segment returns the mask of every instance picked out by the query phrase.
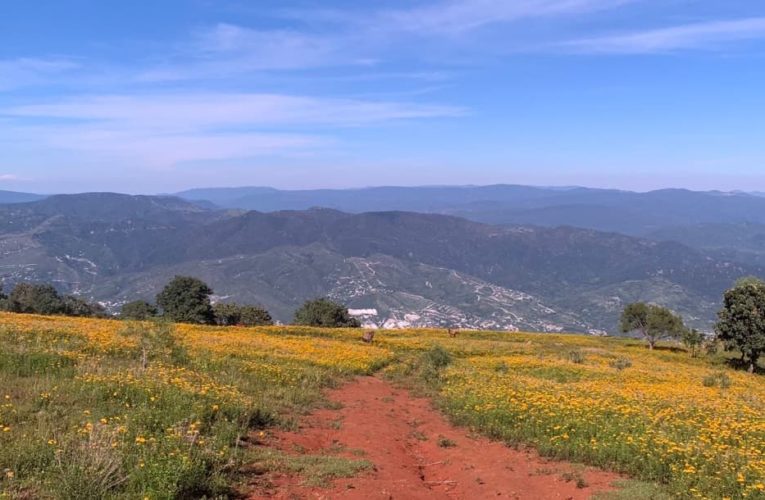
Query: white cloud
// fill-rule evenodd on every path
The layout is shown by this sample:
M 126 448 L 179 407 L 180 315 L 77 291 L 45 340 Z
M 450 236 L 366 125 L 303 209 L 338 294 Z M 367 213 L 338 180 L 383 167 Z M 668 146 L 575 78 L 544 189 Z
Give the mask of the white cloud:
M 20 180 L 20 177 L 14 174 L 0 174 L 0 182 L 7 181 L 5 182 L 12 181 L 16 181 Z
M 765 38 L 765 17 L 757 17 L 726 21 L 720 21 L 690 24 L 627 34 L 578 40 L 564 44 L 565 48 L 578 52 L 612 54 L 645 54 L 697 49 L 713 49 L 730 42 L 760 39 Z

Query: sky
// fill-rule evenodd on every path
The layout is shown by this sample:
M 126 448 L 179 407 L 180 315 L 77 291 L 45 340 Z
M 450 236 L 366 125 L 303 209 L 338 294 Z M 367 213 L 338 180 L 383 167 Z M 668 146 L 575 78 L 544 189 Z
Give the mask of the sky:
M 125 3 L 94 0 L 7 0 L 0 14 L 0 189 L 44 193 L 98 191 L 165 193 L 196 187 L 263 185 L 289 189 L 361 187 L 379 185 L 488 184 L 577 185 L 642 190 L 670 187 L 729 190 L 765 190 L 765 2 L 746 0 L 409 0 L 374 1 L 328 0 L 133 0 Z

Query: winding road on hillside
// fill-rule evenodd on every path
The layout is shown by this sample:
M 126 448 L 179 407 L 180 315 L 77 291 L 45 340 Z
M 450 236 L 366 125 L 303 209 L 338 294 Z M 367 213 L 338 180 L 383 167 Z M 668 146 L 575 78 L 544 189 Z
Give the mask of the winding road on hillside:
M 428 399 L 416 397 L 378 377 L 361 377 L 326 394 L 338 409 L 320 409 L 302 420 L 297 432 L 278 432 L 260 443 L 289 453 L 328 454 L 356 460 L 363 459 L 373 463 L 375 468 L 351 478 L 337 479 L 324 489 L 302 485 L 302 478 L 285 475 L 261 477 L 253 481 L 250 499 L 355 499 L 362 500 L 477 499 L 496 498 L 541 500 L 550 499 L 585 499 L 600 491 L 613 489 L 612 484 L 621 476 L 600 470 L 542 458 L 532 450 L 516 450 L 452 425 L 434 408 Z

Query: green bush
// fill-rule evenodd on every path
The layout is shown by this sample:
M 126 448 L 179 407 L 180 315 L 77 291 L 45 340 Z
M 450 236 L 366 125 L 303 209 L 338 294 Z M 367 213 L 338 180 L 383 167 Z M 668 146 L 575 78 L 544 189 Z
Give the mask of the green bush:
M 723 372 L 719 372 L 717 373 L 711 374 L 704 377 L 702 382 L 705 387 L 719 387 L 722 389 L 726 389 L 730 387 L 732 382 L 729 376 Z
M 298 325 L 302 325 L 320 327 L 360 327 L 359 321 L 349 315 L 347 307 L 341 304 L 337 303 L 325 298 L 321 298 L 305 302 L 295 313 L 293 322 Z
M 612 361 L 609 365 L 614 368 L 620 371 L 631 367 L 632 363 L 630 359 L 625 357 L 621 357 Z
M 574 350 L 576 351 L 570 351 L 568 354 L 568 358 L 572 363 L 579 364 L 583 364 L 585 361 L 585 357 L 584 353 L 578 350 Z

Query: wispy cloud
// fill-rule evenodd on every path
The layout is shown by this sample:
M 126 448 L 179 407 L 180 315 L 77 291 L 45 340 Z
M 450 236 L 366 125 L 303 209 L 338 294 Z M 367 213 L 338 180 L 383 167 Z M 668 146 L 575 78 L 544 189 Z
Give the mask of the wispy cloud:
M 0 182 L 5 182 L 16 181 L 20 180 L 20 176 L 13 174 L 0 174 Z
M 41 58 L 16 58 L 18 59 L 0 60 L 0 91 L 8 90 L 21 87 L 46 83 L 61 74 L 75 69 L 80 66 L 72 60 L 56 58 L 51 59 Z
M 165 95 L 135 95 L 93 96 L 71 99 L 53 103 L 22 106 L 0 109 L 0 116 L 13 117 L 33 117 L 99 121 L 145 126 L 150 129 L 161 128 L 183 129 L 192 128 L 210 129 L 224 127 L 249 125 L 253 126 L 316 125 L 342 127 L 366 125 L 395 120 L 416 119 L 463 115 L 466 111 L 460 107 L 401 102 L 326 98 L 276 94 L 232 93 L 176 93 Z
M 402 30 L 428 36 L 459 34 L 475 30 L 492 24 L 516 22 L 527 19 L 540 18 L 586 13 L 616 8 L 637 0 L 515 0 L 511 1 L 491 0 L 449 0 L 439 2 L 422 7 L 388 12 L 381 15 L 384 25 L 393 30 Z
M 145 70 L 139 73 L 137 80 L 146 82 L 180 80 L 214 77 L 220 78 L 240 74 L 260 71 L 295 70 L 354 63 L 349 57 L 352 52 L 337 35 L 317 35 L 285 30 L 258 30 L 225 23 L 221 23 L 211 27 L 199 30 L 193 36 L 191 41 L 176 55 L 177 62 Z
M 734 20 L 697 23 L 612 36 L 585 39 L 568 42 L 562 46 L 567 49 L 578 52 L 601 54 L 647 54 L 672 52 L 681 50 L 714 49 L 729 43 L 765 38 L 765 16 Z
M 254 157 L 264 155 L 301 153 L 334 144 L 337 140 L 327 134 L 335 128 L 371 126 L 392 121 L 461 116 L 466 110 L 448 106 L 415 104 L 402 102 L 321 98 L 294 95 L 202 93 L 198 94 L 93 96 L 48 103 L 0 109 L 0 115 L 15 121 L 9 129 L 17 135 L 19 141 L 43 143 L 45 147 L 95 153 L 104 156 L 135 159 L 150 165 L 170 165 L 187 161 Z M 49 121 L 46 125 L 25 123 L 28 119 Z

